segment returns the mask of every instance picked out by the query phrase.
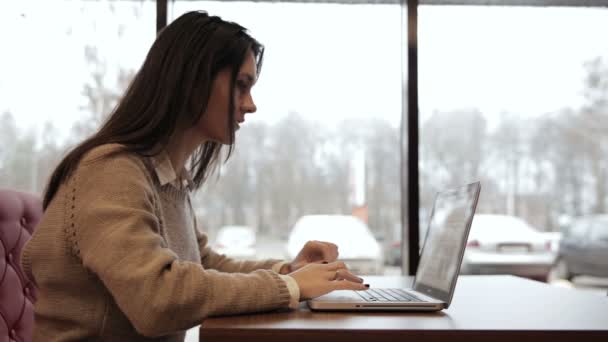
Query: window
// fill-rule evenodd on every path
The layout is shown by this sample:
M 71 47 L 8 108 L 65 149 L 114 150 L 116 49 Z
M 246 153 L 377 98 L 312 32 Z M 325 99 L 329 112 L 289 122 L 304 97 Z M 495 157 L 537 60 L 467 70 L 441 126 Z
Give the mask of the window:
M 435 191 L 479 179 L 483 187 L 477 213 L 520 218 L 541 234 L 570 229 L 571 218 L 607 212 L 606 141 L 608 94 L 608 49 L 601 42 L 608 22 L 608 9 L 601 7 L 578 7 L 584 5 L 607 6 L 603 1 L 544 0 L 426 0 L 418 8 L 420 163 L 420 229 L 424 231 Z M 381 3 L 353 0 L 349 5 L 325 2 L 278 2 L 188 1 L 171 1 L 169 21 L 186 11 L 203 9 L 246 26 L 267 48 L 264 68 L 254 94 L 259 110 L 238 133 L 236 154 L 221 170 L 219 181 L 211 180 L 194 200 L 200 220 L 213 241 L 221 227 L 239 225 L 250 227 L 256 232 L 257 257 L 286 257 L 285 246 L 294 225 L 302 217 L 313 214 L 357 216 L 364 221 L 381 248 L 382 262 L 400 264 L 401 228 L 400 160 L 399 151 L 402 102 L 401 66 L 402 62 L 401 9 L 398 1 Z M 51 0 L 34 4 L 14 1 L 0 10 L 0 30 L 20 34 L 0 36 L 4 52 L 0 64 L 0 186 L 41 193 L 49 174 L 65 150 L 94 130 L 113 107 L 155 38 L 156 1 L 131 0 L 65 1 Z M 574 7 L 540 7 L 555 4 Z M 456 3 L 480 6 L 451 6 Z
M 217 231 L 226 225 L 244 225 L 253 227 L 257 232 L 257 257 L 290 257 L 285 247 L 297 221 L 307 215 L 315 214 L 357 216 L 366 222 L 379 248 L 379 252 L 366 257 L 375 259 L 368 264 L 388 258 L 388 249 L 400 236 L 399 150 L 399 129 L 401 114 L 401 17 L 399 4 L 353 4 L 192 1 L 174 1 L 169 9 L 169 22 L 186 11 L 203 10 L 244 26 L 266 47 L 264 63 L 258 84 L 252 91 L 259 112 L 247 116 L 245 125 L 237 132 L 235 153 L 221 171 L 219 180 L 211 179 L 196 196 L 194 203 L 198 209 L 199 219 L 212 242 L 216 239 Z M 372 273 L 383 273 L 382 267 L 362 267 Z M 327 236 L 311 236 L 301 240 L 331 238 L 334 234 L 328 232 Z M 330 227 L 335 217 L 321 218 Z M 363 230 L 357 240 L 369 241 Z
M 70 1 L 49 0 L 40 2 L 11 1 L 0 6 L 0 43 L 3 52 L 0 58 L 0 144 L 0 187 L 32 192 L 41 193 L 50 174 L 63 155 L 64 151 L 93 131 L 114 106 L 137 68 L 141 65 L 148 49 L 155 37 L 155 2 L 148 1 Z
M 419 27 L 420 161 L 421 207 L 428 208 L 432 205 L 432 195 L 438 190 L 477 180 L 481 180 L 482 188 L 477 213 L 500 215 L 506 221 L 510 217 L 518 217 L 534 227 L 540 234 L 514 237 L 507 233 L 495 234 L 492 243 L 515 243 L 534 246 L 543 241 L 540 233 L 560 231 L 559 221 L 566 217 L 575 217 L 607 212 L 608 189 L 605 158 L 607 145 L 605 130 L 608 124 L 608 47 L 598 43 L 608 29 L 608 10 L 603 8 L 466 6 L 419 6 Z M 510 273 L 543 278 L 552 266 L 557 255 L 547 242 L 543 263 L 546 267 L 537 269 L 537 275 L 526 272 L 530 265 L 540 265 L 538 250 L 533 248 L 517 257 L 496 252 L 477 255 L 479 264 L 492 264 L 492 270 L 484 269 L 486 273 Z

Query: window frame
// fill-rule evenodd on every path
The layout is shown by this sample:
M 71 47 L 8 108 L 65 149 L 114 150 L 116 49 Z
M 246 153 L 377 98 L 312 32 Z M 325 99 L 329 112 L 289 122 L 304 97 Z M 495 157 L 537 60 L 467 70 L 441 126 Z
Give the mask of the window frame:
M 420 0 L 414 1 L 420 5 L 458 5 L 489 6 L 533 6 L 548 7 L 552 6 L 569 7 L 608 7 L 608 0 Z M 241 1 L 254 2 L 272 2 L 295 3 L 319 3 L 350 4 L 404 4 L 408 2 L 407 0 L 214 0 L 225 2 L 237 2 Z M 168 1 L 174 2 L 176 0 L 157 0 L 157 3 L 166 8 Z

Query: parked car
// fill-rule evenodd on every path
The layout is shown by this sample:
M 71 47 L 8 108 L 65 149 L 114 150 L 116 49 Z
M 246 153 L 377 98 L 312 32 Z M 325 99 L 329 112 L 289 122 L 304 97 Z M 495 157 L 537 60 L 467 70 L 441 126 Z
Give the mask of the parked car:
M 563 235 L 562 232 L 544 232 L 542 233 L 545 238 L 547 242 L 550 246 L 551 250 L 552 251 L 557 254 L 559 250 L 560 241 L 561 241 Z
M 608 215 L 595 215 L 575 219 L 564 233 L 559 245 L 559 250 L 557 259 L 551 271 L 551 279 L 564 279 L 571 280 L 574 276 L 581 275 L 585 275 L 597 277 L 608 277 Z
M 553 250 L 551 243 L 547 238 L 522 219 L 514 216 L 500 215 L 479 214 L 474 216 L 461 269 L 462 274 L 511 274 L 545 281 L 556 258 L 556 254 Z
M 366 224 L 356 217 L 345 215 L 306 215 L 298 219 L 290 233 L 287 245 L 287 257 L 292 260 L 299 252 L 306 242 L 310 240 L 318 240 L 332 242 L 338 246 L 339 254 L 339 260 L 344 261 L 354 274 L 383 274 L 383 256 L 381 247 Z
M 222 226 L 218 232 L 214 244 L 214 249 L 217 253 L 224 254 L 230 257 L 240 259 L 254 258 L 256 254 L 255 244 L 256 246 L 256 233 L 254 228 L 248 226 L 236 225 Z

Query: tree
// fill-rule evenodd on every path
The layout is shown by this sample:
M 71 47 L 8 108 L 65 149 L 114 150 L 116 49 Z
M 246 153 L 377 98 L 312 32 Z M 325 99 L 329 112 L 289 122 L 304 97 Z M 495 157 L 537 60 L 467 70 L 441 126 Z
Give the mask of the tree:
M 18 137 L 18 133 L 16 124 L 13 115 L 8 111 L 4 111 L 0 117 L 0 174 L 5 175 L 1 178 L 5 179 L 9 176 L 6 173 L 6 169 L 8 162 L 14 155 L 14 150 L 11 148 L 14 144 Z
M 434 112 L 430 118 L 422 124 L 421 141 L 421 157 L 422 163 L 421 174 L 434 174 L 435 183 L 438 187 L 449 186 L 455 186 L 476 179 L 480 176 L 480 169 L 484 152 L 484 148 L 487 138 L 487 123 L 481 112 L 476 109 L 465 109 L 446 112 Z M 424 189 L 433 193 L 438 189 Z
M 108 69 L 107 62 L 100 55 L 97 47 L 88 45 L 84 47 L 85 57 L 91 69 L 90 79 L 84 84 L 82 94 L 88 99 L 87 104 L 80 108 L 90 114 L 75 123 L 72 128 L 73 133 L 72 138 L 78 141 L 92 134 L 107 117 L 115 107 L 131 81 L 134 77 L 135 71 L 119 67 L 118 73 L 115 81 L 108 84 Z
M 44 123 L 41 134 L 40 145 L 37 151 L 37 161 L 36 165 L 37 169 L 37 192 L 42 193 L 47 183 L 51 173 L 57 166 L 66 151 L 67 147 L 58 143 L 57 138 L 58 134 L 57 129 L 52 122 L 47 122 Z
M 343 162 L 346 166 L 359 150 L 364 151 L 365 159 L 365 195 L 369 213 L 369 227 L 377 236 L 389 240 L 395 235 L 393 231 L 400 221 L 401 202 L 400 185 L 400 159 L 399 132 L 397 128 L 393 127 L 386 120 L 375 118 L 367 119 L 351 119 L 342 121 L 335 136 L 338 143 L 338 155 L 342 156 Z M 343 177 L 340 182 L 344 184 L 347 178 Z M 354 171 L 346 168 L 346 174 Z
M 608 130 L 608 62 L 602 58 L 598 57 L 584 64 L 586 72 L 583 95 L 584 95 L 586 102 L 582 110 L 581 118 L 582 122 L 581 125 L 586 133 L 583 137 L 585 148 L 589 156 L 590 167 L 593 179 L 595 180 L 595 200 L 594 213 L 604 213 L 608 209 L 606 205 L 606 199 L 608 188 L 608 175 L 606 174 L 607 164 L 605 156 L 608 154 L 608 137 L 606 133 Z
M 80 141 L 94 132 L 107 117 L 115 107 L 133 78 L 136 72 L 131 68 L 120 65 L 115 66 L 108 62 L 107 58 L 103 58 L 103 53 L 97 45 L 88 44 L 84 46 L 84 57 L 89 67 L 90 71 L 89 79 L 83 84 L 82 94 L 87 100 L 86 104 L 80 108 L 88 114 L 74 124 L 72 128 L 72 143 Z M 127 26 L 123 23 L 119 22 L 116 26 L 116 41 L 123 39 L 127 31 Z M 134 5 L 132 9 L 134 19 L 139 19 L 141 16 L 141 6 Z M 112 14 L 116 14 L 115 3 L 109 3 L 109 10 Z M 93 24 L 96 28 L 97 23 L 93 21 Z M 115 68 L 118 71 L 112 72 Z

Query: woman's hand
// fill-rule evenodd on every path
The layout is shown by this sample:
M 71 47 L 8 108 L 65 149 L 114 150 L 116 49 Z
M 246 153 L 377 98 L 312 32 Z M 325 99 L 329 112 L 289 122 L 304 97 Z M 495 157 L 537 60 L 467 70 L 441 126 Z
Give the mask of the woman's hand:
M 338 256 L 338 248 L 334 243 L 319 241 L 308 241 L 301 250 L 296 257 L 291 263 L 286 264 L 280 273 L 286 274 L 294 272 L 311 263 L 317 263 L 326 262 L 330 263 L 336 261 Z
M 354 275 L 348 270 L 343 262 L 335 262 L 326 264 L 311 263 L 294 272 L 289 274 L 298 284 L 300 291 L 300 300 L 304 300 L 317 297 L 328 293 L 335 290 L 365 290 L 369 287 L 363 284 L 363 279 Z

